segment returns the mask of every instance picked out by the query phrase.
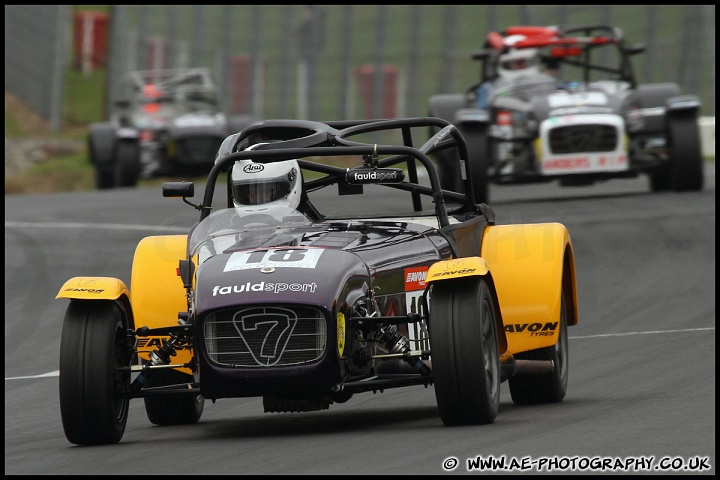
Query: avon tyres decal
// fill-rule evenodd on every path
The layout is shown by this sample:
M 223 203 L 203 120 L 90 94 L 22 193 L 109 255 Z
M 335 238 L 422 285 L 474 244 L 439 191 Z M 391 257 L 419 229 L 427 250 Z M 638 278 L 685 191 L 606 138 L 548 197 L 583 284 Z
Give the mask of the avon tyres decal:
M 407 268 L 404 270 L 405 284 L 405 291 L 425 290 L 425 284 L 428 268 L 426 267 L 417 267 L 415 268 Z
M 315 268 L 324 249 L 312 248 L 279 248 L 275 249 L 266 249 L 240 252 L 236 252 L 231 255 L 223 271 L 225 272 L 250 269 L 257 269 L 269 267 L 278 268 L 282 267 L 297 268 Z
M 147 337 L 145 338 L 138 338 L 137 347 L 139 351 L 158 348 L 162 347 L 165 341 L 169 339 L 169 337 Z
M 506 324 L 504 329 L 506 333 L 528 333 L 532 336 L 553 336 L 558 326 L 558 322 L 549 322 L 544 324 L 540 323 L 520 324 Z

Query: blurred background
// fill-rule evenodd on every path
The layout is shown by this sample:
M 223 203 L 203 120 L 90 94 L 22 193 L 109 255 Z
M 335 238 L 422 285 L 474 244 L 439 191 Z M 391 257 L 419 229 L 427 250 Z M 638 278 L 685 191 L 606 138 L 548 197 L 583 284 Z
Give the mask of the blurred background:
M 256 118 L 302 118 L 324 120 L 425 116 L 430 95 L 463 91 L 479 80 L 480 63 L 471 59 L 471 54 L 482 47 L 487 33 L 514 25 L 575 25 L 604 24 L 622 28 L 627 44 L 645 43 L 647 52 L 635 58 L 635 71 L 641 83 L 677 82 L 684 92 L 700 96 L 703 116 L 715 116 L 715 5 L 336 5 L 100 5 L 5 5 L 5 90 L 35 111 L 55 131 L 106 119 L 112 102 L 118 99 L 120 77 L 130 70 L 207 67 L 214 71 L 227 113 L 251 115 Z

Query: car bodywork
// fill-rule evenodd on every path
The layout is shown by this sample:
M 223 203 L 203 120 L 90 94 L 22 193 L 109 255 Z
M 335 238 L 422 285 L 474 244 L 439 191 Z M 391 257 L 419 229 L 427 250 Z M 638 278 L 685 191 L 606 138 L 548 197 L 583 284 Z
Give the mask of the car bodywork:
M 578 304 L 573 247 L 568 230 L 558 222 L 498 225 L 492 207 L 475 202 L 468 174 L 463 177 L 465 192 L 443 189 L 431 155 L 438 150 L 456 149 L 460 158 L 467 158 L 467 148 L 456 127 L 438 118 L 321 122 L 273 119 L 251 126 L 223 141 L 200 204 L 190 202 L 195 186 L 190 182 L 164 182 L 163 196 L 178 197 L 201 212 L 187 235 L 148 236 L 139 242 L 134 256 L 129 287 L 117 277 L 72 277 L 61 287 L 56 298 L 69 300 L 62 333 L 60 360 L 60 406 L 65 433 L 69 441 L 79 445 L 118 443 L 124 434 L 130 399 L 144 398 L 148 419 L 157 426 L 194 423 L 200 420 L 205 399 L 262 397 L 265 412 L 297 412 L 323 410 L 363 392 L 382 392 L 389 388 L 433 386 L 444 425 L 487 424 L 496 420 L 501 382 L 508 380 L 513 401 L 519 404 L 559 402 L 565 397 L 568 379 L 568 327 L 578 323 Z M 237 209 L 232 199 L 230 171 L 239 160 L 252 160 L 254 168 L 296 158 L 304 181 L 299 207 L 271 205 L 252 214 Z M 425 136 L 432 126 L 439 131 L 417 147 L 412 139 Z
M 217 148 L 228 135 L 238 131 L 252 122 L 248 116 L 240 115 L 227 116 L 219 107 L 217 86 L 210 71 L 204 68 L 134 71 L 126 74 L 121 83 L 121 99 L 115 102 L 109 121 L 92 123 L 89 127 L 88 148 L 90 161 L 95 170 L 96 187 L 102 189 L 136 185 L 139 179 L 178 174 L 206 174 L 212 166 Z
M 430 98 L 430 114 L 456 124 L 466 138 L 474 168 L 474 184 L 477 201 L 489 201 L 489 184 L 514 184 L 557 180 L 561 186 L 579 186 L 613 178 L 632 178 L 647 173 L 652 192 L 671 190 L 680 191 L 703 189 L 703 173 L 700 131 L 698 123 L 700 104 L 698 96 L 681 94 L 680 87 L 673 83 L 638 84 L 630 58 L 644 51 L 644 45 L 627 45 L 620 29 L 604 25 L 569 27 L 516 26 L 488 34 L 484 49 L 472 55 L 481 62 L 481 80 L 462 94 L 440 94 Z M 521 52 L 533 52 L 538 68 L 527 68 L 527 74 L 517 75 L 502 69 L 501 61 Z M 453 173 L 442 183 L 452 187 Z

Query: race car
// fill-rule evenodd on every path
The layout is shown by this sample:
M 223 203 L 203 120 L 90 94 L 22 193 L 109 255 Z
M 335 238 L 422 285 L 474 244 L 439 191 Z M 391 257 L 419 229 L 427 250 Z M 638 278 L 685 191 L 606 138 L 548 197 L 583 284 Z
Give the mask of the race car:
M 199 220 L 184 234 L 146 236 L 139 243 L 134 254 L 129 288 L 121 279 L 108 277 L 73 277 L 63 284 L 55 298 L 69 300 L 62 328 L 59 387 L 61 417 L 66 438 L 77 446 L 119 443 L 125 431 L 131 399 L 143 398 L 148 419 L 154 425 L 194 424 L 200 420 L 205 400 L 261 396 L 265 413 L 320 411 L 364 393 L 432 385 L 443 425 L 492 424 L 498 414 L 501 382 L 507 381 L 515 404 L 562 402 L 567 392 L 569 364 L 568 328 L 579 323 L 574 251 L 568 229 L 560 223 L 499 224 L 490 205 L 475 202 L 468 174 L 463 192 L 442 189 L 432 153 L 453 148 L 465 164 L 468 150 L 457 127 L 441 119 L 424 117 L 352 121 L 266 120 L 228 137 L 220 146 L 201 201 L 193 204 L 193 182 L 164 182 L 161 192 L 199 211 Z M 439 131 L 418 146 L 413 143 L 433 127 Z
M 481 62 L 481 80 L 462 94 L 441 94 L 430 97 L 429 114 L 456 124 L 466 139 L 473 168 L 474 193 L 478 201 L 489 202 L 489 184 L 513 184 L 557 181 L 562 186 L 580 186 L 615 178 L 631 178 L 647 174 L 651 191 L 697 191 L 703 188 L 703 164 L 699 123 L 700 102 L 698 96 L 681 94 L 680 87 L 675 83 L 638 84 L 631 63 L 631 57 L 644 51 L 643 45 L 627 45 L 620 29 L 604 25 L 568 27 L 515 26 L 488 35 L 483 49 L 472 56 Z M 444 187 L 460 188 L 455 182 L 456 172 L 447 172 L 449 177 L 442 180 Z
M 213 165 L 214 156 L 219 146 L 227 136 L 253 123 L 249 116 L 235 114 L 229 118 L 219 107 L 217 87 L 210 71 L 204 68 L 135 71 L 129 73 L 121 80 L 122 98 L 115 103 L 109 121 L 92 123 L 89 127 L 88 148 L 90 162 L 94 166 L 96 189 L 137 186 L 138 180 L 177 174 L 206 174 Z

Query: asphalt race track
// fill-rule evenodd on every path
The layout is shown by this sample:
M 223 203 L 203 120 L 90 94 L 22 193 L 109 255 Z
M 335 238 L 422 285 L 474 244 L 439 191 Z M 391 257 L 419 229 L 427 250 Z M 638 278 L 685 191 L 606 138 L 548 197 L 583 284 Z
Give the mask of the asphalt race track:
M 70 444 L 65 438 L 60 421 L 57 374 L 62 323 L 67 301 L 53 299 L 65 280 L 76 275 L 115 276 L 129 283 L 132 256 L 138 240 L 149 235 L 184 232 L 198 218 L 195 211 L 177 199 L 162 198 L 159 187 L 45 195 L 5 195 L 5 474 L 45 475 L 158 474 L 404 474 L 491 473 L 473 466 L 478 457 L 517 462 L 516 474 L 553 466 L 552 473 L 570 473 L 562 467 L 577 465 L 576 473 L 715 473 L 715 163 L 707 164 L 706 187 L 702 192 L 650 194 L 647 179 L 615 180 L 588 187 L 561 188 L 554 184 L 490 188 L 498 223 L 562 222 L 569 228 L 575 250 L 579 292 L 580 324 L 569 329 L 570 381 L 564 403 L 522 407 L 513 405 L 506 383 L 502 384 L 500 412 L 494 425 L 445 428 L 439 418 L 433 388 L 415 387 L 360 394 L 325 411 L 299 414 L 264 414 L 261 398 L 229 399 L 207 404 L 200 423 L 191 426 L 157 427 L 148 422 L 142 400 L 133 400 L 126 432 L 120 445 L 82 448 Z

